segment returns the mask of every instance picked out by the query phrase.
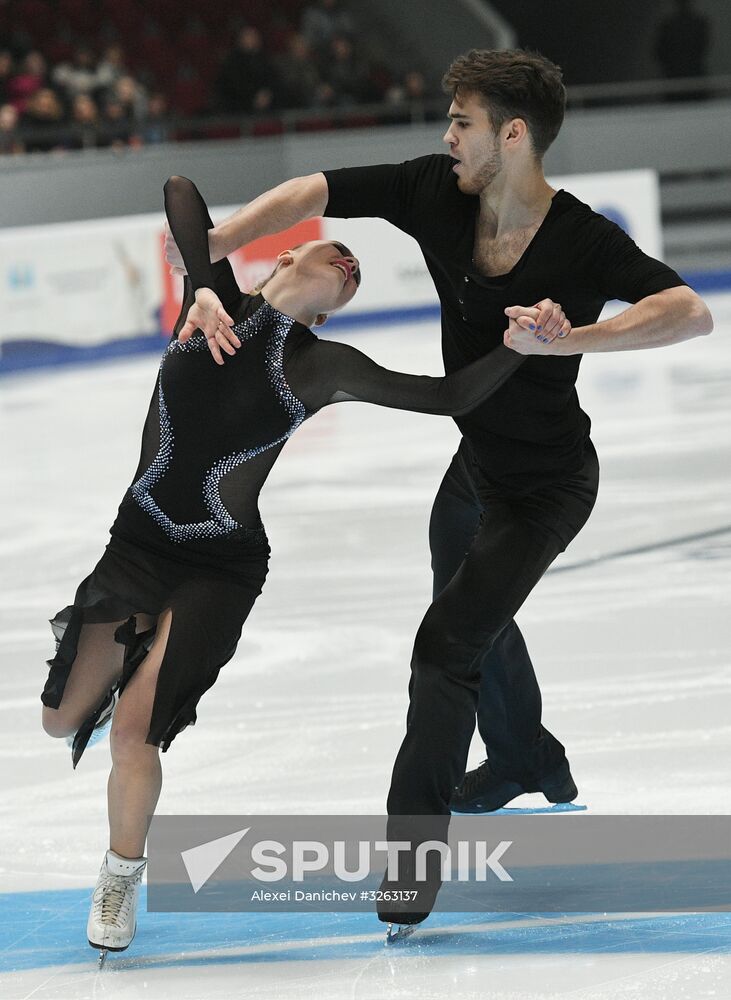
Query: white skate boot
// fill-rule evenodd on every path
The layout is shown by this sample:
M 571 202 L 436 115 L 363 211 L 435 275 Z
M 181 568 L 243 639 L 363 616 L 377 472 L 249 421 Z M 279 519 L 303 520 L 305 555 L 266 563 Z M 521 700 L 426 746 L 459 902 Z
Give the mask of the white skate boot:
M 90 945 L 100 950 L 99 967 L 103 965 L 108 951 L 122 951 L 128 947 L 136 933 L 136 913 L 140 883 L 147 862 L 147 858 L 127 859 L 108 849 L 92 897 L 92 903 L 87 926 L 87 935 Z

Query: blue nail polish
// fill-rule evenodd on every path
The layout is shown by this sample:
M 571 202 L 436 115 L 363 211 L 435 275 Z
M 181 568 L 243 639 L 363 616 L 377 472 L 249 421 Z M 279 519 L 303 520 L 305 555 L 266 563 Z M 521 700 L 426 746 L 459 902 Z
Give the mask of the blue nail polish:
M 542 325 L 538 325 L 537 328 L 539 330 L 543 329 L 542 328 Z
M 534 324 L 530 324 L 529 328 L 532 332 L 533 331 L 535 330 L 535 326 Z

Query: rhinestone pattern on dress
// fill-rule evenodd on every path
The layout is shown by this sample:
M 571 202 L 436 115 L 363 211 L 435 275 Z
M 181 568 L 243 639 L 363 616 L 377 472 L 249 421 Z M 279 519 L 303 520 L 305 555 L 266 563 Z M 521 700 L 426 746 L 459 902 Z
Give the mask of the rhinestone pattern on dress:
M 284 373 L 284 344 L 295 321 L 264 302 L 253 315 L 232 328 L 239 338 L 245 340 L 264 334 L 268 336 L 265 354 L 268 380 L 289 418 L 289 426 L 283 435 L 268 443 L 223 457 L 206 474 L 203 487 L 203 497 L 211 518 L 203 522 L 176 524 L 159 506 L 149 492 L 168 470 L 173 453 L 174 435 L 161 384 L 158 385 L 160 430 L 160 447 L 152 464 L 131 488 L 131 494 L 143 510 L 150 515 L 174 542 L 220 537 L 243 527 L 233 518 L 220 497 L 220 483 L 224 476 L 241 464 L 284 441 L 296 430 L 306 417 L 306 407 L 292 393 Z M 168 345 L 168 352 L 208 349 L 204 334 L 195 334 L 185 345 L 175 340 Z

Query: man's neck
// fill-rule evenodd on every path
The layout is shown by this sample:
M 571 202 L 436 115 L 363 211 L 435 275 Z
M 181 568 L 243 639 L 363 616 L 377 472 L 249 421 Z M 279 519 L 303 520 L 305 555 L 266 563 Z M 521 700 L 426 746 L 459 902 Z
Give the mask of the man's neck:
M 549 210 L 555 190 L 548 184 L 540 167 L 534 167 L 523 172 L 514 171 L 509 177 L 505 174 L 500 175 L 480 193 L 480 229 L 496 239 L 505 234 L 539 225 Z

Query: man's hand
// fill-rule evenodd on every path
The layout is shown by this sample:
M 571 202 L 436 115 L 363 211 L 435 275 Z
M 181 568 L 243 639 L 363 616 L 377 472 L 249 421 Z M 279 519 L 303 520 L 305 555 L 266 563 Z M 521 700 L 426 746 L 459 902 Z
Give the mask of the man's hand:
M 165 257 L 171 274 L 183 275 L 187 274 L 182 256 L 170 229 L 169 224 L 165 221 L 164 232 L 164 247 Z M 220 241 L 216 229 L 209 229 L 208 234 L 210 260 L 215 263 L 225 255 L 219 251 Z
M 187 272 L 185 268 L 182 256 L 173 236 L 168 223 L 165 221 L 164 230 L 164 249 L 166 261 L 169 266 L 169 270 L 171 274 L 185 275 Z
M 532 307 L 514 306 L 506 307 L 505 312 L 509 319 L 509 325 L 504 334 L 504 345 L 523 355 L 544 355 L 559 354 L 558 345 L 551 347 L 555 340 L 567 337 L 571 331 L 571 325 L 560 306 L 549 299 L 544 299 Z
M 178 340 L 184 344 L 198 328 L 204 333 L 211 353 L 217 364 L 222 365 L 224 361 L 221 351 L 233 356 L 241 343 L 232 329 L 234 321 L 225 310 L 219 298 L 211 289 L 201 288 L 196 291 L 195 302 L 190 308 L 185 322 L 178 335 Z

